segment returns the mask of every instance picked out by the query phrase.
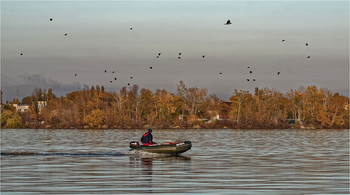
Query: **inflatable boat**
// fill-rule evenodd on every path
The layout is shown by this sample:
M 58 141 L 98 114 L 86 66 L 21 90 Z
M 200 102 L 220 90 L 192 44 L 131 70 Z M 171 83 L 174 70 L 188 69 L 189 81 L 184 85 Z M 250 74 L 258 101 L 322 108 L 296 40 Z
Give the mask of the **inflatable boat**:
M 191 149 L 192 145 L 190 141 L 178 142 L 168 142 L 164 144 L 155 144 L 147 146 L 140 145 L 137 141 L 132 141 L 131 143 L 130 141 L 130 146 L 131 150 L 143 151 L 152 153 L 165 154 L 178 154 L 183 153 Z

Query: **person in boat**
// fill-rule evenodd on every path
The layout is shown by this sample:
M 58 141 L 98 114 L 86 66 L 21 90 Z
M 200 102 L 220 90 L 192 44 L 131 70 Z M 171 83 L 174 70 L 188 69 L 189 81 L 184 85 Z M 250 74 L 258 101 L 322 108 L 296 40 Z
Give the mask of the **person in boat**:
M 148 129 L 148 132 L 147 132 L 142 136 L 141 141 L 144 146 L 148 146 L 153 144 L 157 144 L 154 142 L 153 143 L 152 129 Z

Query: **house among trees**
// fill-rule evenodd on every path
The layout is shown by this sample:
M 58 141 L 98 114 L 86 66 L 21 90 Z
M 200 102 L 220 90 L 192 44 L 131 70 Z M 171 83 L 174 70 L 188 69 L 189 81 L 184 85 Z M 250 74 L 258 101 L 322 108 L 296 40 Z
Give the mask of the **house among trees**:
M 344 108 L 347 112 L 348 111 L 350 107 L 350 104 L 346 104 Z
M 106 92 L 103 86 L 92 86 L 83 90 L 71 92 L 61 97 L 56 97 L 51 90 L 36 89 L 31 96 L 24 97 L 21 102 L 17 99 L 2 105 L 1 118 L 2 128 L 105 128 L 143 128 L 147 127 L 162 128 L 221 128 L 225 127 L 242 129 L 277 128 L 349 128 L 349 98 L 325 89 L 319 89 L 315 86 L 310 86 L 291 91 L 284 94 L 275 90 L 266 88 L 256 89 L 254 94 L 243 90 L 234 90 L 228 101 L 223 101 L 215 95 L 207 95 L 207 89 L 194 87 L 188 88 L 181 80 L 177 87 L 176 93 L 158 89 L 154 92 L 143 87 L 140 91 L 137 85 L 122 88 L 119 92 Z
M 47 107 L 47 101 L 37 101 L 37 105 L 40 112 L 42 109 Z
M 23 112 L 21 113 L 28 111 L 29 109 L 29 105 L 27 104 L 13 104 L 13 106 L 16 110 L 18 112 Z
M 231 111 L 232 110 L 231 105 L 234 102 L 228 101 L 224 101 L 220 106 L 220 113 L 218 113 L 215 115 L 213 119 L 216 120 L 230 120 L 230 116 L 229 114 Z
M 15 103 L 11 105 L 17 110 L 15 111 L 23 113 L 29 110 L 30 109 L 30 105 L 26 104 L 19 104 Z M 38 111 L 40 112 L 42 109 L 47 107 L 47 101 L 37 101 L 37 105 L 36 103 Z

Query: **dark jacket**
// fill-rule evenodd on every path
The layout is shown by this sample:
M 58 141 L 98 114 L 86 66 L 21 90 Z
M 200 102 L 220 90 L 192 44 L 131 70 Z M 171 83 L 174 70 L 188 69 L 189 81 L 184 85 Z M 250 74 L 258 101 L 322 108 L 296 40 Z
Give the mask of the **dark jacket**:
M 141 141 L 143 143 L 150 144 L 154 144 L 153 139 L 153 137 L 151 133 L 149 132 L 147 132 L 142 136 Z

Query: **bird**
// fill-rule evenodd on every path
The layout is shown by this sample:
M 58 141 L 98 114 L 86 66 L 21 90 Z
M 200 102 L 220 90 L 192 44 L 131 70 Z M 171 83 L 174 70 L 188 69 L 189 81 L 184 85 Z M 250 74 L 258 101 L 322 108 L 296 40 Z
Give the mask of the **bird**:
M 53 21 L 53 19 L 51 18 L 48 20 Z
M 67 36 L 67 33 L 65 33 L 64 36 Z
M 246 67 L 249 69 L 250 69 L 250 66 Z
M 130 78 L 131 79 L 133 79 L 132 75 Z
M 116 76 L 114 79 L 115 80 L 117 80 Z
M 246 80 L 249 81 L 249 79 Z
M 253 79 L 253 81 L 256 81 L 256 79 Z
M 178 58 L 179 59 L 181 59 L 180 55 Z
M 203 55 L 202 58 L 205 58 L 205 55 Z
M 112 73 L 115 73 L 115 71 L 112 71 Z
M 228 21 L 223 25 L 230 25 L 231 24 L 230 20 L 226 20 Z
M 221 74 L 222 74 L 222 72 L 218 73 Z
M 112 81 L 109 82 L 112 83 Z
M 306 46 L 308 46 L 308 43 L 306 43 Z
M 158 53 L 159 57 L 161 54 L 162 53 Z
M 179 55 L 183 54 L 181 53 L 177 54 Z
M 108 70 L 103 71 L 106 73 L 107 71 Z
M 74 75 L 77 76 L 77 74 Z
M 280 75 L 280 72 L 277 72 L 277 75 Z
M 282 42 L 285 42 L 285 39 L 283 39 Z
M 250 75 L 252 72 L 253 71 L 250 71 Z
M 149 68 L 152 69 L 152 66 Z
M 20 53 L 21 56 L 23 56 L 23 53 Z
M 133 28 L 130 28 L 130 30 L 133 30 Z
M 131 83 L 126 84 L 129 86 L 130 84 Z
M 158 56 L 155 58 L 159 58 L 159 54 Z
M 307 58 L 310 58 L 310 56 L 307 56 Z

